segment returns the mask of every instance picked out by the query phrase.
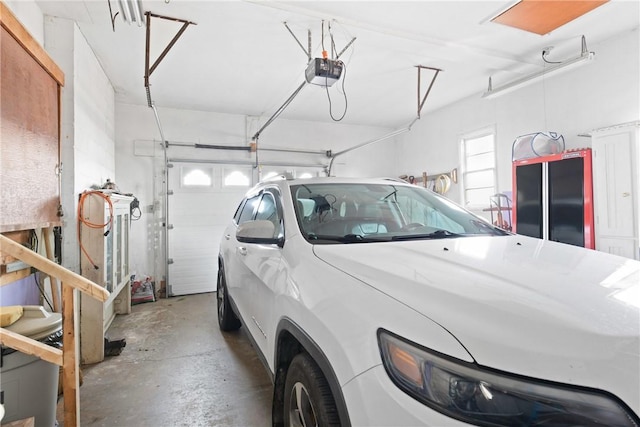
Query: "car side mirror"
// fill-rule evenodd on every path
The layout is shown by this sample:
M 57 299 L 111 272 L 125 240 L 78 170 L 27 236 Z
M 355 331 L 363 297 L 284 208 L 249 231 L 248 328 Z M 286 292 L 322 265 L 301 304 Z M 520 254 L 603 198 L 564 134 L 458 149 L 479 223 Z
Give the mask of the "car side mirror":
M 284 239 L 276 235 L 276 227 L 271 221 L 265 220 L 255 220 L 251 221 L 247 221 L 238 226 L 236 233 L 236 239 L 241 242 L 247 243 L 266 244 L 275 244 L 282 247 L 284 243 Z

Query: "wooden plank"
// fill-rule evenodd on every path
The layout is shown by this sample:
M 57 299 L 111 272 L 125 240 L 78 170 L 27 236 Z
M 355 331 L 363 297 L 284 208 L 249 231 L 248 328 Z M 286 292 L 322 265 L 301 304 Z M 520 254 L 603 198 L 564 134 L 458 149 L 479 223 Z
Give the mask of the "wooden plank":
M 4 273 L 0 275 L 0 286 L 4 286 L 15 282 L 23 279 L 27 277 L 31 274 L 31 270 L 28 268 L 8 273 Z
M 58 283 L 57 279 L 51 276 L 47 275 L 49 277 L 49 281 L 51 290 L 53 306 L 53 310 L 56 312 L 60 312 L 59 290 Z M 51 243 L 50 235 L 53 229 L 48 228 L 44 228 L 42 232 L 45 248 L 47 258 L 51 261 L 54 261 L 54 257 L 52 248 Z
M 54 348 L 43 343 L 13 332 L 4 328 L 0 328 L 0 344 L 17 350 L 28 355 L 33 355 L 41 359 L 59 366 L 63 366 L 63 354 L 62 350 Z
M 58 226 L 62 225 L 62 220 L 57 220 L 55 221 L 48 221 L 26 222 L 22 222 L 14 224 L 10 224 L 0 225 L 0 233 L 7 233 L 17 231 L 34 229 L 41 228 L 46 228 Z
M 110 294 L 103 288 L 91 281 L 67 269 L 28 249 L 0 234 L 0 253 L 6 253 L 15 257 L 43 272 L 57 278 L 71 286 L 74 287 L 98 300 L 103 302 L 108 299 Z
M 19 21 L 8 7 L 2 2 L 0 2 L 0 23 L 20 44 L 42 67 L 59 85 L 64 86 L 64 74 L 47 53 Z
M 18 243 L 23 244 L 27 243 L 30 239 L 30 234 L 31 230 L 26 229 L 21 231 L 8 232 L 3 234 L 8 238 Z M 9 255 L 0 253 L 0 265 L 5 265 L 15 261 L 17 259 Z
M 62 284 L 62 297 L 63 305 L 62 310 L 63 328 L 63 346 L 64 352 L 62 377 L 64 402 L 64 426 L 78 426 L 80 418 L 79 383 L 78 354 L 78 349 L 76 331 L 76 323 L 74 318 L 75 306 L 75 295 L 74 288 L 63 281 Z
M 8 423 L 4 423 L 3 422 L 2 427 L 34 427 L 35 425 L 35 419 L 34 417 L 30 417 L 25 419 L 13 421 Z

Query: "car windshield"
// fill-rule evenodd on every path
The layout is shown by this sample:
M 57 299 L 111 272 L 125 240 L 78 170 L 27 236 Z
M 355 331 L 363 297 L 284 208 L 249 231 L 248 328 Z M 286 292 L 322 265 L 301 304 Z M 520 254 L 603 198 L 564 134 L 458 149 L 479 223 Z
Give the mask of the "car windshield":
M 423 188 L 400 184 L 328 183 L 313 184 L 292 185 L 291 189 L 298 223 L 305 238 L 312 243 L 358 243 L 409 240 L 453 238 L 476 235 L 504 235 L 509 234 L 492 225 L 439 195 Z

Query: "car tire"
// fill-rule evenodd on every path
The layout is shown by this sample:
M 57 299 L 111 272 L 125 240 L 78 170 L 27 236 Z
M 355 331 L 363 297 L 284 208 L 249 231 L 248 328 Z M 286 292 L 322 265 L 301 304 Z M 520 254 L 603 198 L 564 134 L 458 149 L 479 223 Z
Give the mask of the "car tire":
M 229 301 L 226 284 L 225 275 L 221 266 L 218 270 L 216 298 L 217 300 L 217 313 L 219 328 L 223 331 L 233 331 L 240 328 L 241 324 L 238 318 L 234 312 Z
M 294 357 L 288 369 L 286 376 L 284 396 L 284 425 L 291 427 L 314 427 L 337 426 L 341 425 L 335 401 L 328 383 L 321 370 L 312 358 L 307 353 L 300 353 Z

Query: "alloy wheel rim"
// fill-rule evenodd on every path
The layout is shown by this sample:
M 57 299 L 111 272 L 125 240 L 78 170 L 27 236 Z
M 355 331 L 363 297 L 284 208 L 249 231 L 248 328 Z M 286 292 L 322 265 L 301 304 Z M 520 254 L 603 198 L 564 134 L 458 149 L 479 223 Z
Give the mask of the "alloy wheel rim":
M 289 419 L 291 427 L 316 427 L 318 424 L 314 408 L 309 395 L 304 385 L 297 381 L 293 386 L 290 401 Z

